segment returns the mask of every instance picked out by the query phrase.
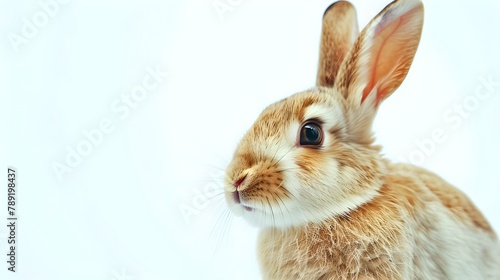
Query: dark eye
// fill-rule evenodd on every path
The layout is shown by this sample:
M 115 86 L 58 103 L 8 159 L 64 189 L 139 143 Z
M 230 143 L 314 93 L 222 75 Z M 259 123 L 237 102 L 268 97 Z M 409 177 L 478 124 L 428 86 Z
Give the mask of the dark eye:
M 322 144 L 323 138 L 323 132 L 320 125 L 316 123 L 312 122 L 309 122 L 302 126 L 300 133 L 300 145 L 305 146 L 319 146 Z

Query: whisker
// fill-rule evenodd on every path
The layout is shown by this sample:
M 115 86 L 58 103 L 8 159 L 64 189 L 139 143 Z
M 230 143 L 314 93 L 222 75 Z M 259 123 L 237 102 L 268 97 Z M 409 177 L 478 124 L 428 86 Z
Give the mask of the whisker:
M 275 199 L 277 203 L 279 209 L 280 215 L 281 213 L 282 224 L 286 226 L 285 213 L 282 208 L 282 203 L 286 210 L 285 204 L 284 206 L 283 202 L 279 196 L 279 195 L 276 194 L 275 197 L 276 197 Z M 274 197 L 274 194 L 271 195 Z
M 292 146 L 286 153 L 284 153 L 276 163 L 276 165 L 280 163 L 283 158 L 290 152 L 291 152 L 291 150 L 296 146 Z
M 300 168 L 296 167 L 288 167 L 290 168 L 285 168 L 277 170 L 276 172 L 280 173 L 285 171 L 294 170 L 301 170 Z
M 268 197 L 266 197 L 266 200 L 269 207 L 271 211 L 272 216 L 272 220 L 275 227 L 276 225 L 274 211 L 272 206 L 270 202 Z
M 214 257 L 218 249 L 220 249 L 223 242 L 227 240 L 227 237 L 229 233 L 232 220 L 232 214 L 226 204 L 223 205 L 219 204 L 219 208 L 217 212 L 219 213 L 217 221 L 214 226 L 210 234 L 211 238 L 215 239 L 215 245 L 212 254 Z

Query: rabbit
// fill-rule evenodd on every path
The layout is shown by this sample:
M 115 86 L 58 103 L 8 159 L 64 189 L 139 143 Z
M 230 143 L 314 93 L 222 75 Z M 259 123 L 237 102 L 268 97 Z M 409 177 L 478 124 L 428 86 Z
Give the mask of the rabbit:
M 225 199 L 231 212 L 260 228 L 258 239 L 258 260 L 263 279 L 500 279 L 500 247 L 498 239 L 490 224 L 467 196 L 434 173 L 410 164 L 392 163 L 381 154 L 381 147 L 375 144 L 371 126 L 380 104 L 396 90 L 406 77 L 420 41 L 423 24 L 423 5 L 420 0 L 397 0 L 386 6 L 359 34 L 356 11 L 351 3 L 342 1 L 333 3 L 323 15 L 319 64 L 315 88 L 292 95 L 265 108 L 239 143 L 225 172 L 224 185 Z

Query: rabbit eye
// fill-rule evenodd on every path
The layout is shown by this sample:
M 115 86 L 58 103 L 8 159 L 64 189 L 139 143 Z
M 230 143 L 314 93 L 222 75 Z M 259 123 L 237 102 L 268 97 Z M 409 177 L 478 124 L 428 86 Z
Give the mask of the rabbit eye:
M 322 144 L 323 140 L 323 132 L 320 125 L 316 123 L 312 122 L 309 122 L 302 126 L 300 133 L 300 140 L 299 144 L 302 146 L 319 146 Z

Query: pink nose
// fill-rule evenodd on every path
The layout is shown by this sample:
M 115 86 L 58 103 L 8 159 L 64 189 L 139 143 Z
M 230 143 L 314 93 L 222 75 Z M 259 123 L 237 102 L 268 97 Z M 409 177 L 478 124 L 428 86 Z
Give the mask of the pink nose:
M 244 181 L 245 180 L 247 175 L 245 175 L 241 177 L 234 183 L 234 185 L 236 188 L 240 186 Z

